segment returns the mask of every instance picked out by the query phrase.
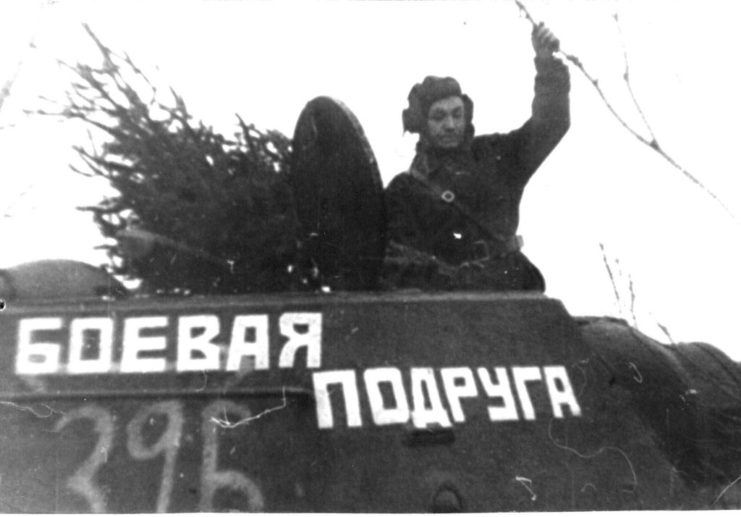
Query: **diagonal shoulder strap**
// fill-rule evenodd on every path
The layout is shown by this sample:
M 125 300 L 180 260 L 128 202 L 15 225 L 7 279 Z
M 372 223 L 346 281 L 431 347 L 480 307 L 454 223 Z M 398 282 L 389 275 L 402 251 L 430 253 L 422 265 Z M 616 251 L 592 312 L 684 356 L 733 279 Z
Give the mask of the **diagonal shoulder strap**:
M 427 187 L 434 197 L 439 199 L 455 208 L 460 214 L 473 223 L 489 238 L 498 241 L 507 242 L 509 238 L 494 232 L 487 227 L 463 204 L 458 200 L 454 192 L 448 189 L 444 189 L 420 171 L 412 164 L 409 170 L 409 174 L 415 179 Z

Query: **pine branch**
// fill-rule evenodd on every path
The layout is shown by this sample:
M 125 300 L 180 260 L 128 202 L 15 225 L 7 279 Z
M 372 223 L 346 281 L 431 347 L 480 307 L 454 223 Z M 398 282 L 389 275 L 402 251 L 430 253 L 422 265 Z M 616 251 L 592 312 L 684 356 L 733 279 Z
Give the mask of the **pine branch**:
M 613 293 L 619 309 L 622 307 L 622 302 L 620 294 L 617 285 L 616 278 L 608 261 L 604 246 L 601 241 L 599 244 L 604 265 L 606 269 L 613 289 Z
M 623 78 L 632 100 L 634 106 L 641 117 L 650 137 L 645 136 L 629 124 L 617 110 L 608 98 L 596 78 L 587 70 L 578 57 L 562 50 L 558 51 L 559 55 L 574 65 L 582 74 L 592 86 L 599 96 L 607 109 L 620 124 L 625 129 L 637 140 L 657 153 L 675 169 L 683 175 L 720 205 L 734 221 L 738 221 L 735 215 L 721 199 L 668 153 L 661 145 L 655 135 L 647 119 L 643 110 L 634 93 L 631 83 L 626 50 L 623 42 L 623 48 L 625 63 Z M 520 10 L 535 28 L 538 24 L 522 1 L 514 0 Z M 616 13 L 613 17 L 617 24 L 619 20 Z
M 84 27 L 100 52 L 102 63 L 92 66 L 86 64 L 64 65 L 74 76 L 63 107 L 38 112 L 82 121 L 105 138 L 102 145 L 75 146 L 78 156 L 92 176 L 106 179 L 119 194 L 81 210 L 90 211 L 103 236 L 117 239 L 118 243 L 107 247 L 115 273 L 143 280 L 152 292 L 228 293 L 287 289 L 290 282 L 290 262 L 295 252 L 296 217 L 285 177 L 291 142 L 279 132 L 263 132 L 239 119 L 241 131 L 235 140 L 227 139 L 202 122 L 194 122 L 183 99 L 170 87 L 167 101 L 160 97 L 155 86 L 127 55 L 114 52 L 101 42 L 89 27 Z
M 0 111 L 1 113 L 5 102 L 11 94 L 13 87 L 19 76 L 25 60 L 25 52 L 29 50 L 36 50 L 36 33 L 40 24 L 41 17 L 45 8 L 54 3 L 50 0 L 46 0 L 41 2 L 41 6 L 37 14 L 38 17 L 36 25 L 33 30 L 23 51 L 23 53 L 16 63 L 15 67 L 11 75 L 4 83 L 0 91 Z

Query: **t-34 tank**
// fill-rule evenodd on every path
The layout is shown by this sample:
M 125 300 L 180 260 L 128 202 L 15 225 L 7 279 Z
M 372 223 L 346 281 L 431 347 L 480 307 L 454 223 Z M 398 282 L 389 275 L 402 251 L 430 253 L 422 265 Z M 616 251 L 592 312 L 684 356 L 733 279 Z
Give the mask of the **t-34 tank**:
M 298 174 L 321 174 L 323 178 L 297 176 L 298 204 L 323 292 L 169 299 L 101 296 L 98 276 L 83 276 L 61 299 L 37 298 L 16 270 L 5 271 L 5 283 L 15 286 L 0 317 L 0 510 L 13 512 L 165 512 L 241 510 L 293 512 L 376 512 L 682 509 L 738 507 L 740 381 L 739 366 L 711 345 L 699 344 L 664 346 L 613 318 L 572 318 L 558 300 L 531 293 L 385 291 L 376 288 L 384 250 L 382 198 L 375 163 L 356 120 L 342 104 L 323 97 L 310 103 L 299 120 L 294 144 Z M 358 191 L 336 190 L 336 181 L 345 181 Z

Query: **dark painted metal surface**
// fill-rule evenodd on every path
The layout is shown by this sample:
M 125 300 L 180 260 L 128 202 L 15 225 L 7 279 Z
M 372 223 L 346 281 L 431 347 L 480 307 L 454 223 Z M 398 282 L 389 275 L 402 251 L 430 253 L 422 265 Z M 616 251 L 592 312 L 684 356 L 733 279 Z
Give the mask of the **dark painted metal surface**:
M 0 510 L 44 512 L 114 511 L 118 512 L 219 510 L 411 512 L 460 509 L 470 511 L 696 508 L 711 505 L 719 487 L 689 486 L 623 389 L 610 389 L 610 373 L 598 364 L 592 347 L 559 302 L 535 294 L 347 294 L 204 298 L 10 306 L 0 316 Z M 38 368 L 48 372 L 22 374 Z
M 328 97 L 318 97 L 307 104 L 298 119 L 294 133 L 291 169 L 291 184 L 307 253 L 318 267 L 321 283 L 334 289 L 353 290 L 371 289 L 376 286 L 386 244 L 383 187 L 375 158 L 358 120 L 342 102 Z
M 101 268 L 97 268 L 81 262 L 61 259 L 35 261 L 0 270 L 0 298 L 7 301 L 14 300 L 62 300 L 72 298 L 82 298 L 99 299 L 103 297 L 121 297 L 127 294 L 126 288 L 118 281 Z

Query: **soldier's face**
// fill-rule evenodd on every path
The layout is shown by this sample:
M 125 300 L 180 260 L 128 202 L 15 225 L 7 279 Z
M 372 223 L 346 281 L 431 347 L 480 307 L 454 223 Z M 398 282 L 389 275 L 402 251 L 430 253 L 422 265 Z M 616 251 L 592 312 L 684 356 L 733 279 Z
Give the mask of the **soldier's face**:
M 429 109 L 427 121 L 427 135 L 433 145 L 440 148 L 447 149 L 454 149 L 462 144 L 465 134 L 466 123 L 465 118 L 465 108 L 462 98 L 458 96 L 452 96 L 434 102 Z

